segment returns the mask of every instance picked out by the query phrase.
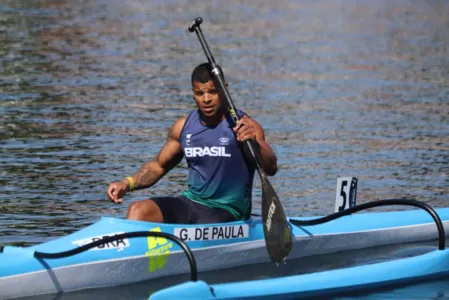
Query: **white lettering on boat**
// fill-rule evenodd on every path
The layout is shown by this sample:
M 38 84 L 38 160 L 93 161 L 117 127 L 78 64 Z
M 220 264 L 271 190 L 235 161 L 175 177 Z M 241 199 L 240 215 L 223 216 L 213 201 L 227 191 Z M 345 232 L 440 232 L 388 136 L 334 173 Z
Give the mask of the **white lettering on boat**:
M 271 227 L 272 221 L 273 216 L 276 209 L 276 206 L 274 202 L 272 202 L 269 208 L 268 215 L 266 222 L 267 231 L 270 231 Z
M 118 251 L 121 251 L 130 246 L 130 243 L 128 239 L 124 238 L 125 239 L 119 239 L 109 242 L 100 245 L 94 248 L 88 249 L 91 250 L 103 250 L 118 249 Z M 116 232 L 114 233 L 110 233 L 103 235 L 99 236 L 89 237 L 84 239 L 73 241 L 72 244 L 74 244 L 80 247 L 87 244 L 104 239 L 108 237 L 116 236 L 117 235 L 125 233 L 123 232 Z
M 215 147 L 188 147 L 184 148 L 184 152 L 186 157 L 202 157 L 206 156 L 217 157 L 231 157 L 231 154 L 226 153 L 226 147 L 219 147 L 213 146 Z
M 192 241 L 213 240 L 234 239 L 247 238 L 249 234 L 249 227 L 246 223 L 242 225 L 221 226 L 203 227 L 174 228 L 174 235 L 178 237 L 184 241 Z

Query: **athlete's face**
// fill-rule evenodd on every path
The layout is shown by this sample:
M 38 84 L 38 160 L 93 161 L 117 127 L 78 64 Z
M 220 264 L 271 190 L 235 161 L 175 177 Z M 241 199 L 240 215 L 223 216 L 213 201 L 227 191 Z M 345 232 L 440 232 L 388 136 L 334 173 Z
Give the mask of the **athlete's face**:
M 199 109 L 205 117 L 213 117 L 217 116 L 221 114 L 221 103 L 218 91 L 217 90 L 213 81 L 211 79 L 209 82 L 203 83 L 195 81 L 193 83 L 193 92 L 195 101 Z

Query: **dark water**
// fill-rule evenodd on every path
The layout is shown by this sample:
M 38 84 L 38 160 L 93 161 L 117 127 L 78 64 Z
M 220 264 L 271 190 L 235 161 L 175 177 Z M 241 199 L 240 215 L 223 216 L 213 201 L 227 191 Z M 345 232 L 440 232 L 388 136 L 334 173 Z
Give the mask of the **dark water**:
M 279 173 L 271 180 L 289 215 L 311 215 L 331 213 L 334 206 L 336 178 L 340 176 L 357 176 L 359 180 L 358 202 L 405 197 L 424 201 L 436 207 L 448 206 L 449 200 L 449 1 L 250 1 L 38 0 L 3 0 L 0 5 L 0 125 L 0 244 L 30 245 L 72 232 L 105 216 L 123 217 L 130 201 L 157 195 L 176 194 L 186 188 L 186 166 L 184 162 L 150 190 L 136 192 L 128 196 L 124 205 L 113 205 L 104 199 L 108 183 L 133 173 L 158 152 L 173 121 L 196 107 L 191 97 L 190 72 L 196 65 L 206 60 L 196 37 L 187 31 L 187 24 L 198 15 L 205 20 L 202 27 L 218 63 L 222 65 L 236 106 L 250 114 L 264 126 L 268 140 L 278 155 Z M 260 184 L 256 178 L 254 194 L 254 212 L 260 212 Z M 419 300 L 436 297 L 441 290 L 435 286 Z M 401 294 L 393 292 L 385 295 L 401 298 Z

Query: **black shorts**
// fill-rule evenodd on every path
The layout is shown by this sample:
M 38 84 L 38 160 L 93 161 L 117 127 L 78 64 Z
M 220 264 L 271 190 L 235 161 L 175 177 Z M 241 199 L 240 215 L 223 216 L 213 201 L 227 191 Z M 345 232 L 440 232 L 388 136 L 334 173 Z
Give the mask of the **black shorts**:
M 193 201 L 182 195 L 177 197 L 159 197 L 151 198 L 160 208 L 165 223 L 180 224 L 197 224 L 216 223 L 220 223 L 236 221 L 236 218 L 231 213 L 224 209 L 208 207 L 204 205 Z

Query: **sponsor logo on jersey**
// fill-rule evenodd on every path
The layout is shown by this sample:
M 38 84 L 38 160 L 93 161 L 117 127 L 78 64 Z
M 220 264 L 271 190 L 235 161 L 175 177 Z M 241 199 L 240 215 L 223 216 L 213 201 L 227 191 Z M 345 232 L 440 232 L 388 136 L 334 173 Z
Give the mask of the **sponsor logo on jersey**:
M 220 147 L 215 146 L 211 147 L 186 147 L 184 150 L 186 158 L 187 157 L 202 157 L 206 156 L 217 157 L 231 157 L 231 154 L 226 153 L 226 148 L 224 147 Z
M 229 145 L 229 140 L 231 140 L 227 137 L 223 137 L 219 138 L 219 144 L 222 145 Z
M 191 143 L 190 137 L 191 139 L 192 134 L 186 134 L 186 145 L 189 146 L 190 146 L 190 141 Z

